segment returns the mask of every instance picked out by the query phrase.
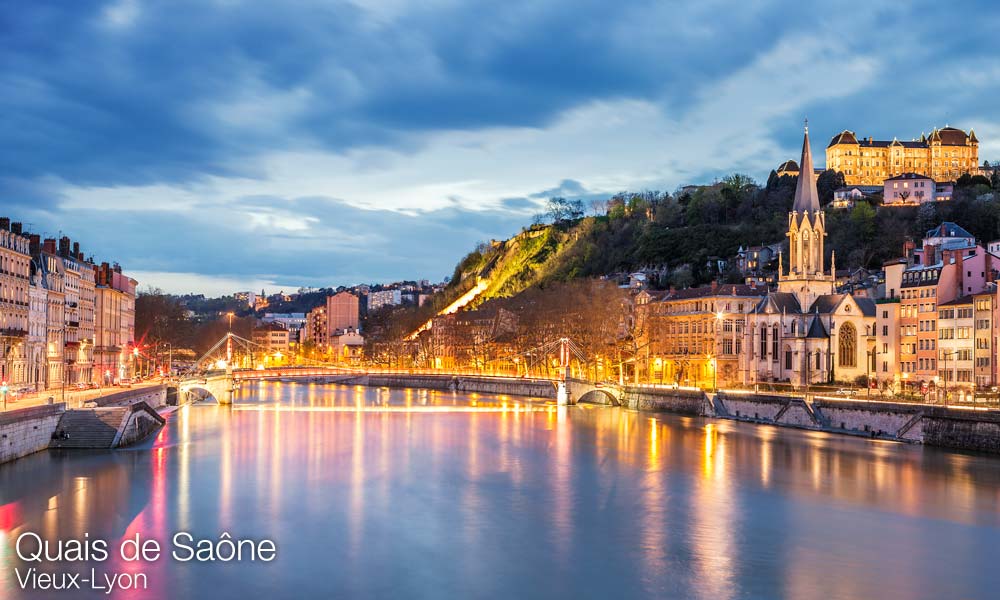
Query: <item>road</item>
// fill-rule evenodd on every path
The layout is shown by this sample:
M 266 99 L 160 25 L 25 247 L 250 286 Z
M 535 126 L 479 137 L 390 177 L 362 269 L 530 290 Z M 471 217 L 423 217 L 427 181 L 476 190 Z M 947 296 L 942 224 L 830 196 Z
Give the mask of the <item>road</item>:
M 84 402 L 103 396 L 131 389 L 162 385 L 163 381 L 159 379 L 151 379 L 137 384 L 133 384 L 131 388 L 115 386 L 104 387 L 95 389 L 78 390 L 66 387 L 64 397 L 62 388 L 58 388 L 19 396 L 15 399 L 8 396 L 6 407 L 6 411 L 12 411 L 47 404 L 50 397 L 57 403 L 65 401 L 68 408 L 80 407 Z M 4 410 L 3 405 L 0 401 L 0 411 Z

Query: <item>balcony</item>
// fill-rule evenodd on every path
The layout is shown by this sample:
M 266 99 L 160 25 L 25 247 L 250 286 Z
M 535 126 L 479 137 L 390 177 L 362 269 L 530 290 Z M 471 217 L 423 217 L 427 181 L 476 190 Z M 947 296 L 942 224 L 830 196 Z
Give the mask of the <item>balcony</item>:
M 24 329 L 10 328 L 4 328 L 0 330 L 0 337 L 17 338 L 22 338 L 26 337 L 28 332 Z
M 79 321 L 67 321 L 66 324 L 70 327 L 79 327 Z

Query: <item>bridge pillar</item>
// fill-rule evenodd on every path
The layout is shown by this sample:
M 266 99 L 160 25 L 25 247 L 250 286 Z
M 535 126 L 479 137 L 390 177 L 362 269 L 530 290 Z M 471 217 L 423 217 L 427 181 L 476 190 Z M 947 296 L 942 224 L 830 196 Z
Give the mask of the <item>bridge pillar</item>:
M 557 385 L 557 405 L 561 406 L 565 406 L 570 404 L 570 395 L 565 381 L 559 381 Z

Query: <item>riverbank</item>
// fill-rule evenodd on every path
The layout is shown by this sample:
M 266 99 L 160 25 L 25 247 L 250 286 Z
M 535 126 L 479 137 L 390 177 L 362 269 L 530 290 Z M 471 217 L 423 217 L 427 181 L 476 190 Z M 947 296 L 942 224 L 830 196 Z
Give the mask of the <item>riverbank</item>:
M 164 418 L 156 411 L 168 403 L 168 387 L 164 385 L 150 385 L 81 400 L 79 408 L 71 409 L 64 403 L 41 404 L 0 413 L 0 465 L 49 448 L 88 449 L 110 448 L 127 446 L 142 440 L 164 423 Z
M 958 450 L 1000 454 L 1000 411 L 969 409 L 908 403 L 797 397 L 731 392 L 711 394 L 696 390 L 625 387 L 622 396 L 622 406 L 633 409 L 733 420 L 751 423 L 812 430 L 939 447 Z

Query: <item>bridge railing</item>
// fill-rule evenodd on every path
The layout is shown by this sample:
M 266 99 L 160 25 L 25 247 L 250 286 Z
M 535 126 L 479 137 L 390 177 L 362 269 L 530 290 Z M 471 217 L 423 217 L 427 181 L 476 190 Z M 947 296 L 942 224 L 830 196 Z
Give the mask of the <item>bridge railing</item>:
M 235 377 L 241 379 L 260 379 L 299 376 L 370 375 L 396 375 L 486 377 L 535 380 L 557 381 L 559 377 L 534 374 L 528 374 L 505 370 L 455 369 L 418 369 L 362 368 L 340 367 L 280 367 L 257 370 L 237 370 L 233 372 Z

